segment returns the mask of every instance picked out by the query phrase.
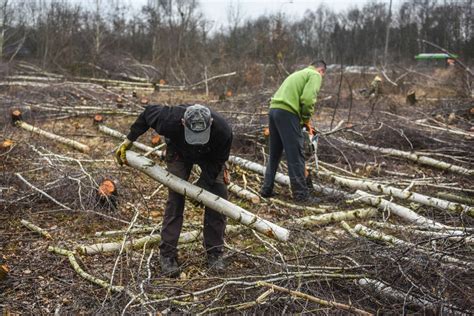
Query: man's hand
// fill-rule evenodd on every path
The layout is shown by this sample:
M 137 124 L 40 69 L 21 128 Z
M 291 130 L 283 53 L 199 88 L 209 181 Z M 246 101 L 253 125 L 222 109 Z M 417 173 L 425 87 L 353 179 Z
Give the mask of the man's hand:
M 117 163 L 121 166 L 124 164 L 128 164 L 126 158 L 126 151 L 130 149 L 131 148 L 133 143 L 129 140 L 127 138 L 119 147 L 116 152 L 115 154 Z

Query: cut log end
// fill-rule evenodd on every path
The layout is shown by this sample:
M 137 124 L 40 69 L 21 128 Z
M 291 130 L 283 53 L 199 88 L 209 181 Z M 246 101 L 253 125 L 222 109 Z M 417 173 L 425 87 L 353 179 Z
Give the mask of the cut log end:
M 16 109 L 11 112 L 11 114 L 12 122 L 15 123 L 22 120 L 22 114 L 20 110 Z
M 3 151 L 9 150 L 13 145 L 14 143 L 13 141 L 9 139 L 5 139 L 0 145 L 0 150 Z
M 266 127 L 263 129 L 263 133 L 264 137 L 268 138 L 270 135 L 270 131 L 268 127 Z
M 100 197 L 107 198 L 113 196 L 117 194 L 117 191 L 115 183 L 111 180 L 110 179 L 106 179 L 102 181 L 98 189 L 98 194 Z
M 9 270 L 9 269 L 6 263 L 6 259 L 4 256 L 0 256 L 0 281 L 1 281 L 7 278 Z
M 161 136 L 159 135 L 154 135 L 151 140 L 152 145 L 155 146 L 159 145 L 161 142 Z
M 94 116 L 93 123 L 96 125 L 100 124 L 104 122 L 104 117 L 102 115 L 98 114 L 97 114 Z

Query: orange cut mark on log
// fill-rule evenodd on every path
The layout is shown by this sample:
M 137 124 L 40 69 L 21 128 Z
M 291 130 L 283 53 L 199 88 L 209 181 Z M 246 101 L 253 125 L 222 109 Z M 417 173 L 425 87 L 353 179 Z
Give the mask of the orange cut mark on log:
M 99 114 L 96 114 L 94 117 L 94 123 L 99 124 L 97 123 L 102 123 L 104 120 L 103 116 Z
M 7 140 L 4 140 L 0 146 L 1 149 L 8 149 L 13 145 L 13 141 L 9 139 L 5 139 Z
M 266 137 L 269 137 L 270 135 L 270 131 L 268 127 L 265 127 L 263 131 L 263 135 Z
M 154 135 L 151 140 L 152 145 L 156 146 L 156 145 L 160 144 L 161 140 L 161 136 L 159 135 Z
M 103 180 L 99 187 L 98 190 L 99 195 L 103 197 L 109 197 L 116 193 L 116 187 L 113 181 L 109 179 Z
M 167 82 L 163 79 L 160 79 L 159 82 L 160 85 L 165 85 L 166 83 Z

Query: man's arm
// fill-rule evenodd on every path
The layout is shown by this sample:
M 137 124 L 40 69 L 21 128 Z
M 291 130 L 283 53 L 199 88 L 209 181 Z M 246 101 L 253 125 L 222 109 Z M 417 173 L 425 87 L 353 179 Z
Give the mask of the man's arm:
M 127 139 L 133 142 L 143 134 L 151 127 L 156 128 L 159 120 L 162 107 L 158 105 L 151 105 L 146 107 L 144 111 L 140 114 L 136 121 L 131 125 L 130 130 L 127 136 Z
M 317 98 L 317 93 L 318 95 L 321 85 L 322 81 L 322 77 L 319 73 L 315 73 L 310 75 L 310 77 L 305 86 L 302 93 L 301 98 L 301 118 L 304 124 L 309 121 L 314 111 L 314 106 L 316 102 Z

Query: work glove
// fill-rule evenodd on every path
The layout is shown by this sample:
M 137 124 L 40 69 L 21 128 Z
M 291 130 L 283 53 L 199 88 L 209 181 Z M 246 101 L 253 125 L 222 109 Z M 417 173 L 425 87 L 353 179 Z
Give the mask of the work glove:
M 130 149 L 131 148 L 133 143 L 130 140 L 126 139 L 119 147 L 116 152 L 115 155 L 117 163 L 121 166 L 125 164 L 127 165 L 128 164 L 126 158 L 126 151 Z

